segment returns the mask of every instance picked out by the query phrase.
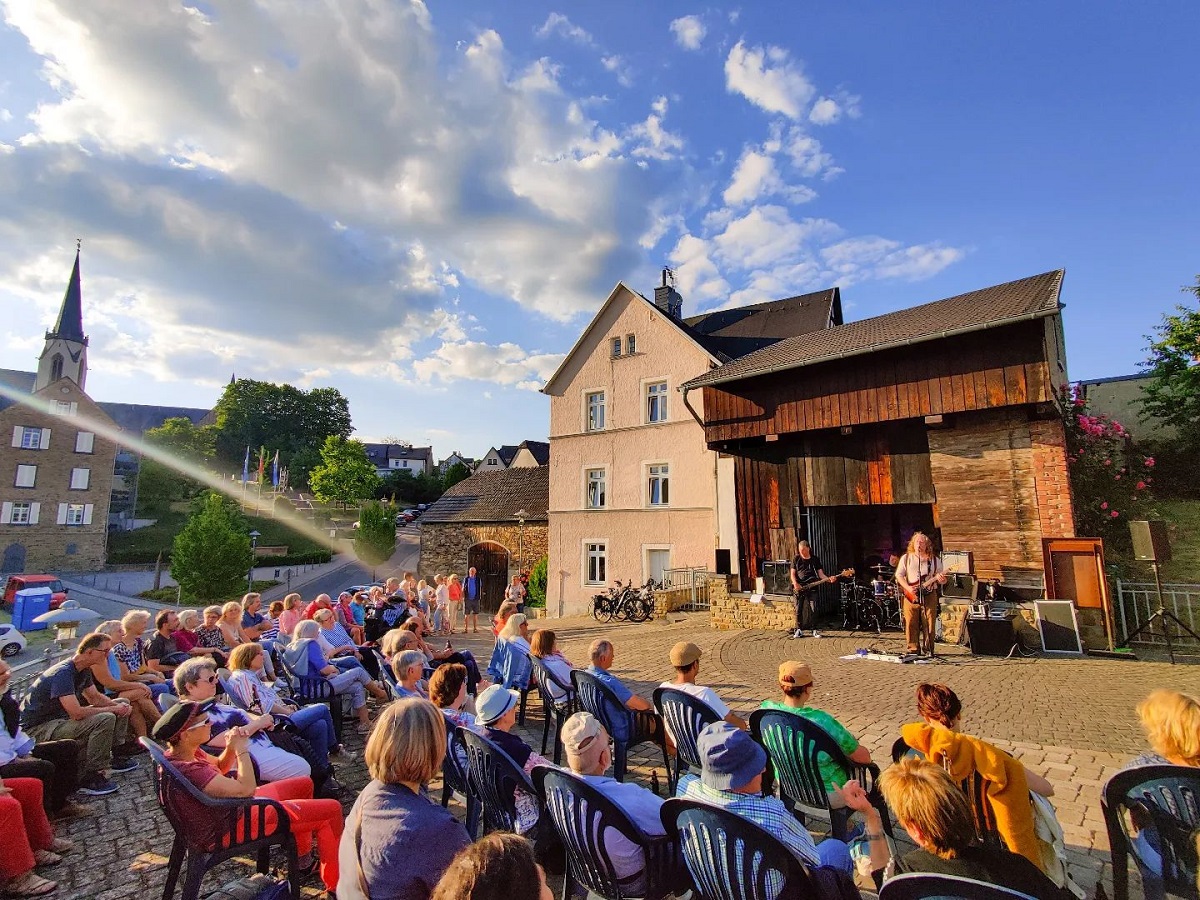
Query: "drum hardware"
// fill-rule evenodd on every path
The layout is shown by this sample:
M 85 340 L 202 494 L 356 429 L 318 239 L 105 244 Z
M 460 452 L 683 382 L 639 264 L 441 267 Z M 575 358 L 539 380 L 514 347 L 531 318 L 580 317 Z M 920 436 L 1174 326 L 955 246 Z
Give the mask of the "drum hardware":
M 876 576 L 868 586 L 858 583 L 843 583 L 841 591 L 843 614 L 843 626 L 846 630 L 861 631 L 872 630 L 879 634 L 885 628 L 900 628 L 900 606 L 895 583 Z

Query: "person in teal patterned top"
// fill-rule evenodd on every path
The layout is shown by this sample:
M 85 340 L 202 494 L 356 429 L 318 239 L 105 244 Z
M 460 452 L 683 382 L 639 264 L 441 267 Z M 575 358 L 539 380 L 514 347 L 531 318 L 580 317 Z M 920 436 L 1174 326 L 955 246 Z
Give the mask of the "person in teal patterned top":
M 779 668 L 778 680 L 782 693 L 782 700 L 767 699 L 761 704 L 761 708 L 786 711 L 802 716 L 817 725 L 830 735 L 851 762 L 865 765 L 871 762 L 870 754 L 844 726 L 828 713 L 808 706 L 813 690 L 814 682 L 811 670 L 807 664 L 797 661 L 784 661 Z M 827 791 L 833 800 L 840 798 L 841 788 L 850 778 L 850 773 L 826 754 L 821 754 L 818 760 L 820 771 Z

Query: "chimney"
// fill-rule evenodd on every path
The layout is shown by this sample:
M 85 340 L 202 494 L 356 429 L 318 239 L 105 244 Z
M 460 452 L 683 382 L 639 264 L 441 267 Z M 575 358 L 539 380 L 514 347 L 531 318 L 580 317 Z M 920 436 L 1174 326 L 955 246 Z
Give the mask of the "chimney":
M 675 276 L 673 270 L 664 267 L 662 271 L 662 285 L 655 288 L 654 297 L 655 305 L 674 319 L 681 319 L 682 298 L 675 288 Z

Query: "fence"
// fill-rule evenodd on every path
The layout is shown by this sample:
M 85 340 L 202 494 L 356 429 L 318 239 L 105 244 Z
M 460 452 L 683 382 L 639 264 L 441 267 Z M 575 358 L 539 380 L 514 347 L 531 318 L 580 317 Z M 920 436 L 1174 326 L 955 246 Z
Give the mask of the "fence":
M 663 570 L 663 590 L 688 590 L 690 594 L 688 602 L 682 609 L 686 611 L 709 611 L 708 581 L 710 574 L 704 567 L 683 567 Z
M 1124 582 L 1118 579 L 1116 583 L 1116 597 L 1117 621 L 1124 640 L 1134 633 L 1146 623 L 1159 606 L 1159 599 L 1155 583 L 1138 583 Z M 1162 604 L 1166 611 L 1172 614 L 1189 629 L 1200 634 L 1200 585 L 1190 584 L 1162 584 Z M 1200 648 L 1200 643 L 1168 620 L 1165 624 L 1158 622 L 1141 634 L 1133 643 L 1147 645 L 1165 645 L 1162 628 L 1169 628 L 1173 643 Z

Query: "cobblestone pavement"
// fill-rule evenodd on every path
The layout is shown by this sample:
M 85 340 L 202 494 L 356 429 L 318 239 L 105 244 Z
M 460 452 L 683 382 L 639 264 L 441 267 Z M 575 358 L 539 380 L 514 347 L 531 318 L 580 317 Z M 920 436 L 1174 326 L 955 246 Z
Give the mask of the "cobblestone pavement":
M 707 617 L 698 614 L 642 625 L 603 625 L 582 618 L 551 622 L 566 655 L 577 665 L 586 665 L 587 644 L 603 635 L 616 644 L 615 672 L 644 697 L 673 674 L 666 657 L 670 646 L 680 639 L 694 640 L 703 650 L 700 680 L 714 687 L 736 711 L 746 714 L 775 691 L 775 670 L 781 659 L 802 659 L 813 665 L 818 705 L 838 717 L 885 767 L 900 724 L 915 720 L 914 688 L 923 680 L 948 683 L 964 701 L 964 729 L 1016 754 L 1030 768 L 1045 775 L 1056 786 L 1053 801 L 1065 833 L 1073 876 L 1090 891 L 1101 878 L 1111 896 L 1111 870 L 1098 793 L 1105 780 L 1145 747 L 1133 708 L 1152 688 L 1166 686 L 1200 695 L 1200 666 L 1152 661 L 1050 658 L 1007 660 L 976 659 L 952 647 L 939 662 L 911 666 L 839 658 L 868 643 L 862 636 L 833 633 L 820 640 L 789 640 L 784 634 L 759 631 L 719 632 L 707 628 Z M 62 883 L 55 897 L 118 900 L 160 897 L 172 834 L 153 797 L 147 761 L 140 770 L 118 777 L 120 793 L 94 801 L 99 814 L 60 825 L 58 831 L 86 847 L 68 855 L 63 865 L 44 873 Z M 347 741 L 358 757 L 339 768 L 347 810 L 367 777 L 361 762 L 362 741 L 347 728 Z M 233 861 L 205 879 L 204 892 L 250 870 L 248 862 Z M 662 759 L 635 752 L 631 757 L 632 776 L 645 784 Z M 542 722 L 539 702 L 532 698 L 524 734 L 535 748 L 540 745 Z M 455 644 L 486 660 L 491 644 L 490 635 L 457 636 Z M 898 649 L 899 639 L 886 634 L 873 643 L 883 649 Z M 304 887 L 305 895 L 316 896 L 321 887 L 315 878 Z

